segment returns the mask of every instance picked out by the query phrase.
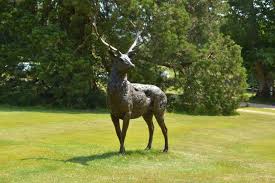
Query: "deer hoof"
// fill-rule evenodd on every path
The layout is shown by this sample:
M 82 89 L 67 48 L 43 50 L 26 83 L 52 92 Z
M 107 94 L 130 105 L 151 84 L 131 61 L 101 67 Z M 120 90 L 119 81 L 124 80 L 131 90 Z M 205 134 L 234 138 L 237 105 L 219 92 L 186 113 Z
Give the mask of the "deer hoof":
M 124 147 L 121 147 L 119 152 L 121 155 L 125 155 L 126 154 L 125 149 Z
M 146 151 L 151 150 L 151 146 L 147 146 L 145 149 Z
M 168 148 L 166 148 L 162 151 L 165 153 L 169 152 L 168 151 Z

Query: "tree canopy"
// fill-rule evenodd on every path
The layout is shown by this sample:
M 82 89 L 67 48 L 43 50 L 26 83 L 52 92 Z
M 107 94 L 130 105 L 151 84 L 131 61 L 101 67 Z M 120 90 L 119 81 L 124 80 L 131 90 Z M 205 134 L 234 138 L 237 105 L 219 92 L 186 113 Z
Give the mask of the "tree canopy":
M 227 22 L 223 29 L 224 32 L 229 35 L 236 41 L 236 43 L 243 47 L 242 55 L 244 59 L 244 63 L 250 74 L 250 81 L 253 85 L 253 80 L 256 81 L 259 89 L 257 95 L 263 97 L 269 97 L 271 92 L 270 93 L 270 88 L 274 87 L 274 83 L 275 63 L 275 7 L 274 9 L 275 2 L 272 0 L 248 0 L 244 1 L 238 0 L 229 0 L 230 9 L 227 14 Z
M 257 47 L 256 53 L 262 66 L 267 68 L 272 76 L 274 61 L 273 53 L 274 24 L 267 22 L 274 19 L 274 4 L 265 5 L 267 14 L 263 12 L 262 20 L 258 22 L 260 27 L 257 40 L 252 44 L 245 37 L 249 37 L 250 24 L 233 12 L 248 2 L 237 1 L 201 0 L 167 0 L 162 1 L 150 0 L 132 0 L 128 1 L 114 0 L 25 0 L 18 1 L 0 0 L 0 102 L 18 105 L 53 105 L 69 107 L 90 108 L 104 105 L 104 90 L 111 66 L 110 57 L 106 48 L 98 39 L 92 27 L 92 22 L 96 20 L 98 31 L 106 41 L 123 51 L 127 51 L 138 31 L 142 31 L 143 43 L 134 59 L 137 68 L 129 74 L 130 81 L 159 85 L 163 89 L 171 87 L 181 90 L 179 103 L 185 110 L 226 114 L 233 112 L 242 98 L 243 93 L 246 87 L 246 76 L 242 61 L 242 55 L 245 60 L 245 65 L 252 74 L 249 58 L 256 58 L 249 53 L 254 50 L 257 41 L 261 39 L 263 47 Z M 174 76 L 164 81 L 160 73 L 167 69 Z M 237 44 L 243 46 L 243 52 L 241 48 Z M 242 23 L 234 23 L 238 21 Z

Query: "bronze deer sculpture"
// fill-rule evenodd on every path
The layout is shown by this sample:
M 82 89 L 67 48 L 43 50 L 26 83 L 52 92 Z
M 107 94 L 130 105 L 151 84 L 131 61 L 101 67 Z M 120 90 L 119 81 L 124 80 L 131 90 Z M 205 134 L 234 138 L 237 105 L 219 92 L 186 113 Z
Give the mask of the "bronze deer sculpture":
M 166 109 L 167 103 L 167 98 L 165 94 L 159 87 L 152 85 L 139 84 L 135 83 L 130 83 L 127 79 L 127 73 L 136 66 L 130 61 L 135 52 L 135 48 L 138 46 L 140 38 L 140 33 L 138 33 L 137 37 L 134 42 L 129 49 L 127 53 L 123 54 L 116 48 L 105 41 L 99 34 L 95 23 L 92 23 L 96 34 L 103 44 L 107 46 L 111 55 L 112 61 L 112 67 L 107 87 L 107 104 L 111 114 L 111 118 L 115 128 L 116 134 L 119 140 L 120 144 L 120 153 L 125 155 L 125 150 L 124 143 L 130 119 L 139 118 L 137 117 L 143 116 L 144 119 L 148 126 L 149 132 L 149 137 L 148 144 L 145 150 L 150 150 L 152 146 L 152 142 L 154 129 L 154 125 L 152 119 L 154 115 L 162 131 L 165 141 L 163 152 L 168 152 L 168 142 L 167 129 L 164 120 L 164 114 Z M 121 118 L 123 121 L 122 130 L 121 130 L 119 121 Z

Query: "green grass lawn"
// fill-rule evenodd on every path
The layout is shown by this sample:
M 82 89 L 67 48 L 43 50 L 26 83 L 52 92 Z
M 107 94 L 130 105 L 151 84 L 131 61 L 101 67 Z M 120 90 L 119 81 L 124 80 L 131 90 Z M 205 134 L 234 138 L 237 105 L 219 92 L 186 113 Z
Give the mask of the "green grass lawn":
M 127 156 L 121 156 L 117 154 L 119 146 L 114 129 L 108 114 L 104 112 L 56 111 L 1 107 L 0 112 L 0 183 L 11 182 L 27 183 L 38 182 L 142 182 L 248 182 L 254 183 L 275 182 L 275 116 L 269 115 L 245 113 L 234 116 L 194 116 L 171 113 L 166 114 L 166 120 L 170 141 L 170 153 L 161 153 L 164 143 L 160 129 L 155 122 L 155 132 L 152 151 L 143 151 L 147 143 L 148 133 L 146 125 L 142 118 L 131 121 L 126 139 Z

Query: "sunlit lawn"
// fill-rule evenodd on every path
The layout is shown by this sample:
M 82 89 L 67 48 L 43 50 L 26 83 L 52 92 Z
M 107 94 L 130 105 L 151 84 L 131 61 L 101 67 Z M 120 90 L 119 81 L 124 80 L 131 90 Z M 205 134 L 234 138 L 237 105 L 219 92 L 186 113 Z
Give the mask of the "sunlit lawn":
M 126 140 L 127 156 L 121 156 L 117 154 L 119 146 L 109 115 L 103 112 L 56 111 L 16 108 L 0 107 L 0 182 L 17 182 L 21 183 L 42 182 L 212 182 L 275 182 L 275 116 L 259 114 L 243 113 L 239 115 L 226 117 L 200 116 L 194 116 L 170 113 L 166 115 L 170 144 L 170 152 L 166 154 L 162 153 L 163 139 L 159 128 L 155 122 L 156 131 L 153 143 L 153 151 L 144 151 L 147 142 L 148 134 L 146 125 L 142 118 L 131 121 Z

